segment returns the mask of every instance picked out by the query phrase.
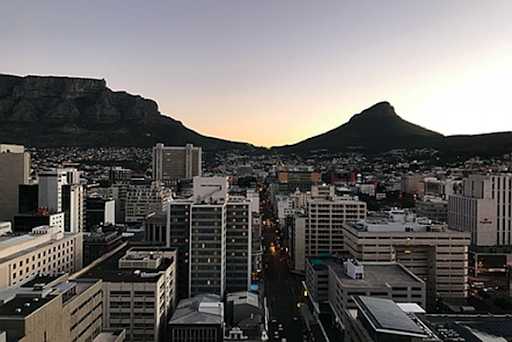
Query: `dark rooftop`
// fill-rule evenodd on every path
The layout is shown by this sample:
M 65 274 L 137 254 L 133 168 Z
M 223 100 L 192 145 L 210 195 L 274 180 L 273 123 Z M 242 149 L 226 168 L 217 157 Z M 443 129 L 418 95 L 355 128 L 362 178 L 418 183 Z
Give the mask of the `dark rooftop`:
M 14 299 L 9 301 L 0 307 L 0 316 L 13 316 L 26 317 L 34 312 L 48 303 L 56 297 L 55 295 L 49 295 L 44 298 L 39 298 L 17 297 Z
M 135 269 L 129 268 L 121 269 L 118 267 L 118 263 L 121 258 L 126 255 L 126 253 L 132 246 L 128 245 L 123 248 L 104 261 L 94 267 L 90 270 L 82 274 L 79 278 L 99 278 L 104 281 L 113 282 L 157 282 L 161 275 L 148 276 L 142 277 L 134 273 Z M 166 269 L 171 265 L 174 260 L 164 259 L 161 265 L 156 269 L 141 269 L 137 268 L 136 270 L 142 273 L 155 274 Z M 145 250 L 149 250 L 147 247 L 136 247 L 136 251 Z M 156 247 L 152 250 L 167 250 L 164 248 L 159 248 Z

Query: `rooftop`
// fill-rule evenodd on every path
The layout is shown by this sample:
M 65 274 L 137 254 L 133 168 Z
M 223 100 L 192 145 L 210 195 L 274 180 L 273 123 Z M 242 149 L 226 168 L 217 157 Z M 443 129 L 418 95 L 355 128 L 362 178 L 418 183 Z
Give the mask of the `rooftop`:
M 119 260 L 124 257 L 129 249 L 134 247 L 126 246 L 105 260 L 89 270 L 83 273 L 80 277 L 83 278 L 99 278 L 109 282 L 157 282 L 162 275 L 158 273 L 164 271 L 175 261 L 167 258 L 163 259 L 161 264 L 155 269 L 149 269 L 139 268 L 135 269 L 131 268 L 119 268 Z M 148 251 L 152 248 L 138 247 L 134 250 L 139 251 L 141 250 Z M 156 247 L 151 250 L 175 250 Z
M 181 324 L 179 325 L 188 324 L 192 325 L 201 324 L 222 324 L 224 320 L 223 313 L 223 304 L 219 295 L 213 294 L 203 294 L 190 298 L 181 300 L 169 323 L 170 325 L 175 324 Z
M 406 335 L 414 337 L 426 338 L 428 335 L 421 326 L 416 323 L 399 307 L 392 300 L 380 298 L 361 296 L 353 296 L 355 302 L 359 308 L 359 312 L 363 314 L 377 332 L 392 334 Z
M 409 283 L 414 282 L 418 284 L 418 286 L 424 285 L 424 282 L 399 263 L 391 262 L 360 262 L 360 265 L 364 266 L 364 279 L 353 279 L 347 275 L 345 267 L 341 261 L 332 258 L 330 259 L 323 259 L 326 266 L 331 267 L 345 287 L 370 287 L 381 286 L 383 287 L 403 283 Z

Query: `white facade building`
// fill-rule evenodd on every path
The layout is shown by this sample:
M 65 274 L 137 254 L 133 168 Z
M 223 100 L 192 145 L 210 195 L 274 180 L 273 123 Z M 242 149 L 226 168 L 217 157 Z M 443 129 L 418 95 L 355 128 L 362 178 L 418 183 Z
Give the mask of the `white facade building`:
M 471 233 L 472 244 L 478 246 L 488 246 L 511 245 L 512 241 L 511 221 L 512 217 L 512 175 L 508 174 L 502 174 L 498 175 L 471 175 L 463 180 L 462 193 L 450 196 L 448 203 L 448 225 L 452 228 L 462 231 L 466 231 Z

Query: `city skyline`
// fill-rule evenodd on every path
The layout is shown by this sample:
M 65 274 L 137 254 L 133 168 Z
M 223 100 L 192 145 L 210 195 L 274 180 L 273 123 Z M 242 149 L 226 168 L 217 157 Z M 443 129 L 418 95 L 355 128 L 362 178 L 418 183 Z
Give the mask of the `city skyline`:
M 512 75 L 512 47 L 508 40 L 512 32 L 512 23 L 508 19 L 512 5 L 509 1 L 482 2 L 453 0 L 439 3 L 412 3 L 404 1 L 369 2 L 328 1 L 320 3 L 300 2 L 236 2 L 232 1 L 160 2 L 145 3 L 127 2 L 68 3 L 59 1 L 41 3 L 33 1 L 3 3 L 0 18 L 0 35 L 4 48 L 2 73 L 21 75 L 45 75 L 104 78 L 110 88 L 154 99 L 162 112 L 201 134 L 263 146 L 274 146 L 295 143 L 342 125 L 354 115 L 380 101 L 389 101 L 403 119 L 446 135 L 512 131 L 512 116 L 506 100 L 507 81 Z

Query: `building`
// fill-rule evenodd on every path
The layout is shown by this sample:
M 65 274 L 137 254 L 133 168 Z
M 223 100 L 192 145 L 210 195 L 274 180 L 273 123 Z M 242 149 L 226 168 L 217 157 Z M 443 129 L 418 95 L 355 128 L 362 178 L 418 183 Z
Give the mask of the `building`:
M 80 278 L 101 278 L 103 293 L 103 328 L 121 328 L 126 330 L 126 341 L 162 342 L 166 341 L 167 323 L 173 312 L 176 305 L 176 248 L 125 247 L 99 263 L 81 272 Z
M 105 255 L 110 251 L 118 247 L 122 242 L 122 233 L 116 230 L 104 232 L 100 230 L 100 231 L 84 233 L 83 238 L 83 265 L 86 266 Z
M 85 208 L 86 226 L 88 230 L 89 230 L 95 226 L 100 226 L 115 225 L 116 223 L 115 213 L 116 209 L 116 205 L 115 200 L 108 198 L 104 198 L 95 196 L 86 198 L 85 203 Z
M 72 274 L 78 271 L 82 268 L 82 233 L 64 233 L 60 227 L 41 226 L 33 229 L 32 232 L 22 235 L 7 234 L 0 237 L 0 290 L 18 284 L 23 281 L 38 274 L 42 274 L 67 273 Z
M 69 280 L 67 274 L 55 274 L 53 275 L 39 275 L 31 277 L 30 281 L 26 282 L 22 285 L 0 291 L 0 331 L 5 331 L 7 341 L 39 342 L 44 341 L 98 341 L 94 339 L 101 333 L 103 309 L 102 292 L 102 279 Z
M 142 222 L 147 215 L 153 212 L 159 212 L 163 211 L 167 208 L 166 203 L 172 198 L 172 191 L 163 187 L 161 183 L 157 182 L 153 182 L 150 186 L 144 185 L 135 185 L 130 187 L 127 192 L 125 206 L 125 222 Z
M 423 179 L 424 177 L 420 174 L 411 172 L 402 175 L 401 180 L 401 186 L 400 190 L 405 193 L 410 194 L 415 194 L 418 198 L 422 198 L 424 194 L 424 186 Z
M 119 166 L 115 166 L 110 168 L 109 173 L 109 185 L 111 186 L 115 184 L 131 184 L 131 182 L 132 170 L 123 168 Z
M 38 184 L 19 184 L 19 196 L 18 213 L 22 213 L 35 212 L 39 208 L 38 203 Z
M 24 151 L 24 146 L 0 144 L 0 193 L 2 194 L 0 197 L 0 221 L 13 221 L 14 217 L 18 212 L 19 194 L 19 185 L 24 184 L 28 184 L 30 175 L 30 154 Z
M 83 231 L 84 225 L 84 191 L 80 181 L 80 171 L 70 168 L 68 169 L 56 169 L 49 171 L 43 171 L 39 172 L 38 203 L 40 208 L 43 208 L 52 213 L 56 213 L 65 212 L 65 231 L 74 232 L 79 232 Z
M 251 257 L 252 253 L 252 223 L 251 202 L 241 197 L 229 197 L 228 192 L 228 182 L 226 177 L 195 177 L 192 198 L 175 200 L 168 202 L 166 233 L 162 232 L 162 227 L 157 216 L 148 217 L 147 237 L 155 239 L 159 238 L 166 242 L 166 247 L 178 247 L 178 252 L 180 283 L 180 298 L 186 298 L 201 293 L 215 293 L 223 296 L 225 292 L 245 291 L 249 289 L 252 279 Z
M 448 225 L 452 228 L 462 231 L 471 232 L 472 245 L 479 246 L 495 246 L 512 245 L 512 225 L 511 221 L 512 217 L 512 175 L 508 174 L 504 175 L 496 175 L 471 175 L 463 180 L 462 191 L 458 194 L 450 196 L 448 200 Z
M 424 308 L 426 303 L 425 290 L 425 282 L 399 263 L 389 262 L 360 262 L 354 259 L 343 260 L 327 256 L 309 257 L 306 266 L 306 286 L 308 293 L 308 300 L 316 314 L 320 313 L 320 302 L 327 302 L 334 314 L 335 320 L 342 328 L 346 323 L 346 310 L 356 308 L 353 296 L 358 295 L 392 299 L 398 302 L 407 303 L 416 303 Z
M 335 254 L 344 250 L 343 224 L 348 221 L 357 221 L 366 219 L 367 210 L 366 209 L 366 203 L 352 198 L 337 197 L 329 199 L 311 199 L 308 203 L 306 228 L 305 239 L 305 256 L 314 256 L 323 253 L 328 253 Z
M 265 327 L 265 317 L 264 310 L 257 294 L 246 291 L 241 292 L 231 293 L 226 296 L 225 317 L 226 328 L 230 329 L 233 334 L 240 333 L 240 339 L 260 341 L 262 334 L 266 334 Z M 229 330 L 226 334 L 229 335 Z
M 449 229 L 445 226 L 432 224 L 429 220 L 418 218 L 412 213 L 404 210 L 391 210 L 387 219 L 369 220 L 344 224 L 345 245 L 348 252 L 356 259 L 365 262 L 386 261 L 399 262 L 420 278 L 426 281 L 428 309 L 435 307 L 436 298 L 465 298 L 468 294 L 468 250 L 470 242 L 470 234 Z
M 202 147 L 195 147 L 191 144 L 186 144 L 186 147 L 165 146 L 159 142 L 153 149 L 153 157 L 152 161 L 153 175 L 153 179 L 158 181 L 173 180 L 185 178 L 191 178 L 202 175 Z
M 14 231 L 18 233 L 19 232 L 30 232 L 33 228 L 41 226 L 46 226 L 59 227 L 63 231 L 65 231 L 65 216 L 66 216 L 64 212 L 56 213 L 49 213 L 45 208 L 40 208 L 36 211 L 31 213 L 26 213 L 15 215 L 14 220 Z
M 286 218 L 285 222 L 288 229 L 288 237 L 289 235 L 288 243 L 289 251 L 288 253 L 291 264 L 291 269 L 302 274 L 305 270 L 306 250 L 305 240 L 306 238 L 306 228 L 307 216 L 303 215 L 294 215 Z
M 169 341 L 174 342 L 180 342 L 184 341 L 191 342 L 223 342 L 224 332 L 223 326 L 224 322 L 224 306 L 219 295 L 211 294 L 200 294 L 188 299 L 184 299 L 180 301 L 176 310 L 168 324 L 169 337 Z
M 420 200 L 415 201 L 416 213 L 418 217 L 425 217 L 435 222 L 440 223 L 446 223 L 448 215 L 448 201 L 442 199 L 438 197 L 428 197 L 426 196 Z
M 344 340 L 348 342 L 366 342 L 389 341 L 412 342 L 443 342 L 445 340 L 438 337 L 433 330 L 416 315 L 426 313 L 422 308 L 410 304 L 402 305 L 390 299 L 379 298 L 356 295 L 352 297 L 357 307 L 358 308 L 347 310 L 347 322 Z M 463 341 L 458 339 L 449 340 L 445 341 Z

